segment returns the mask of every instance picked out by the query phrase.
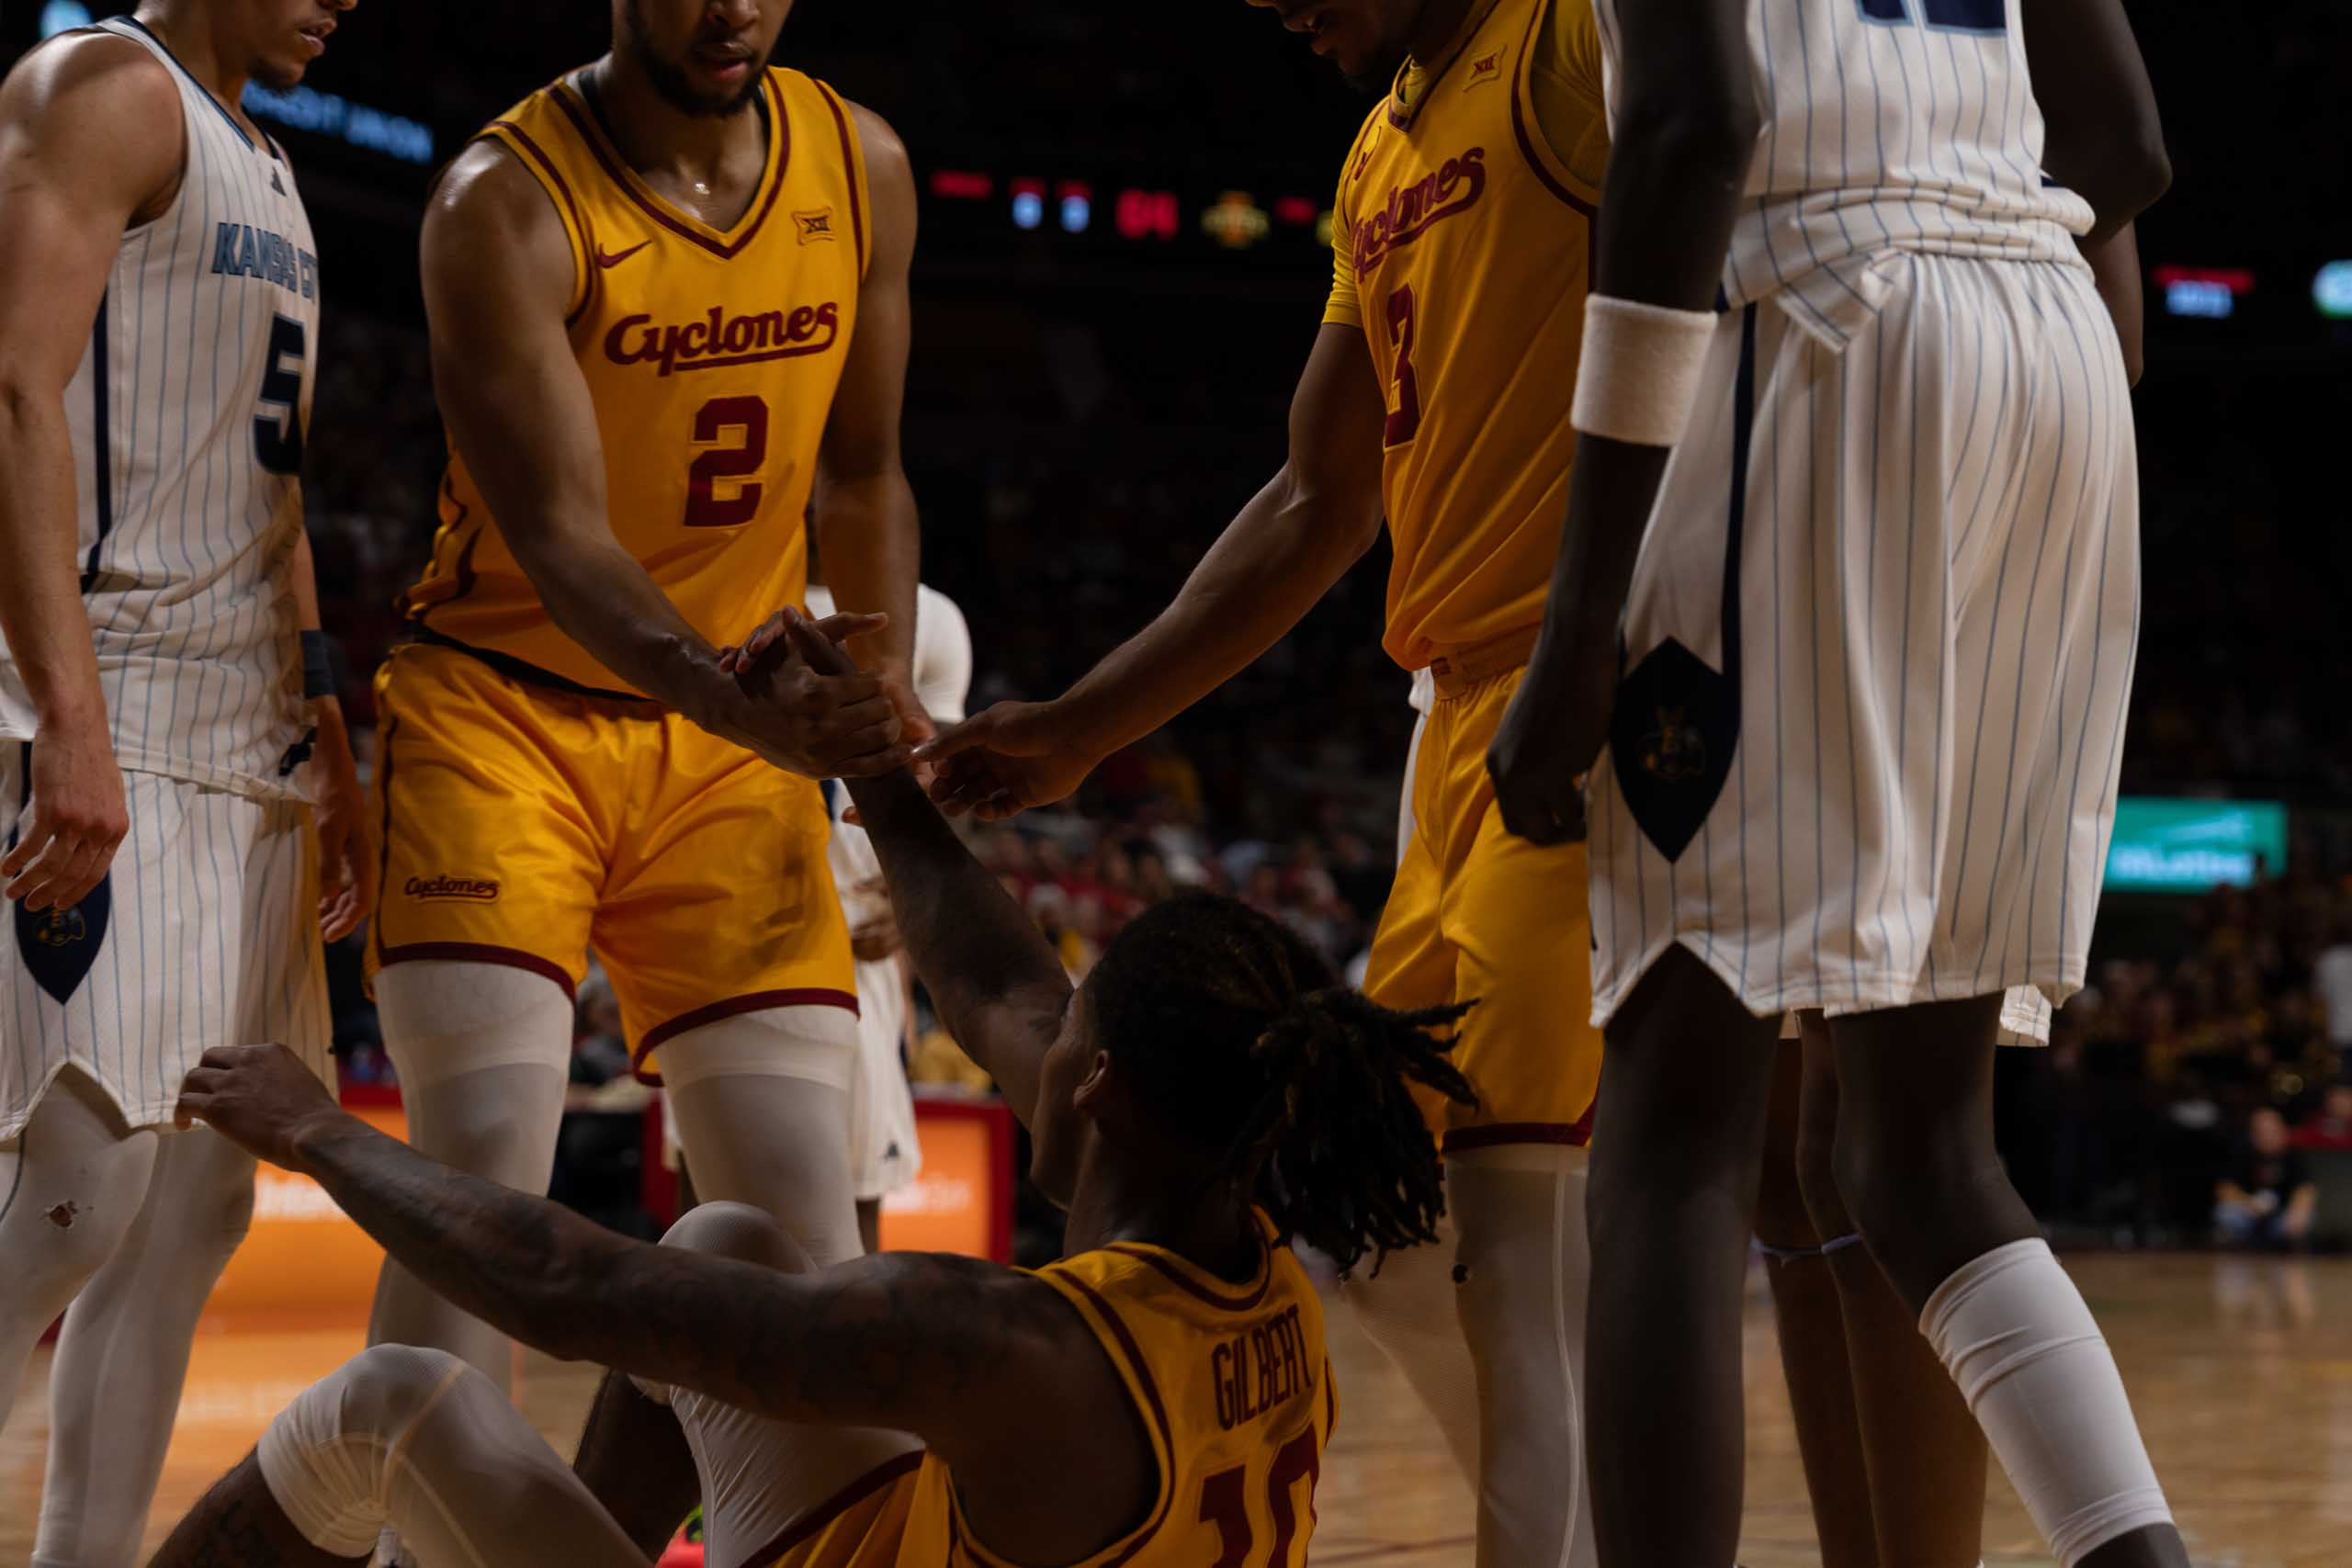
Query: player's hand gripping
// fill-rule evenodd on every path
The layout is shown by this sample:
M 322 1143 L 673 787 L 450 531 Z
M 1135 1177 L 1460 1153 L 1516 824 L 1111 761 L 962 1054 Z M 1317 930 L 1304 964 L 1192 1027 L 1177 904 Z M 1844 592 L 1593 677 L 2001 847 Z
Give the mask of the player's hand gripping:
M 28 912 L 73 908 L 105 878 L 129 826 L 124 784 L 103 720 L 83 726 L 44 726 L 30 751 L 30 801 L 20 832 L 0 863 L 0 878 L 7 899 L 21 899 Z
M 886 773 L 906 765 L 913 756 L 904 715 L 883 680 L 860 672 L 843 653 L 837 674 L 804 657 L 797 640 L 772 634 L 775 616 L 743 649 L 722 650 L 719 669 L 730 677 L 743 701 L 732 705 L 717 728 L 781 768 L 809 778 L 864 777 Z M 842 614 L 813 623 L 790 609 L 778 611 L 828 648 L 888 626 L 888 618 L 882 615 Z
M 198 1120 L 260 1158 L 285 1169 L 300 1170 L 298 1144 L 304 1132 L 345 1115 L 330 1091 L 301 1060 L 279 1044 L 209 1048 L 184 1080 L 175 1110 L 175 1124 L 184 1130 Z
M 370 847 L 365 798 L 339 708 L 331 701 L 320 704 L 318 733 L 311 761 L 320 873 L 318 917 L 323 940 L 333 943 L 349 935 L 374 906 L 377 863 Z
M 1073 793 L 1102 760 L 1079 737 L 1077 724 L 1060 703 L 1001 703 L 944 731 L 917 749 L 917 758 L 936 767 L 930 795 L 944 812 L 951 817 L 971 813 L 987 821 L 1001 821 L 1025 810 L 1056 803 Z
M 1542 846 L 1577 840 L 1585 838 L 1584 782 L 1608 737 L 1618 677 L 1614 626 L 1595 615 L 1587 626 L 1548 624 L 1487 755 L 1487 765 L 1506 829 Z

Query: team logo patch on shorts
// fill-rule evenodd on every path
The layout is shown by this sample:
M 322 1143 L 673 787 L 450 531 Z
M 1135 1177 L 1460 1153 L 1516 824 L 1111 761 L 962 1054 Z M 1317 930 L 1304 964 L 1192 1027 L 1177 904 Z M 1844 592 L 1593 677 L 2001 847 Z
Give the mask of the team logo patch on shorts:
M 1677 860 L 1703 823 L 1726 782 L 1738 734 L 1738 692 L 1731 678 L 1711 668 L 1670 637 L 1646 655 L 1621 682 L 1611 723 L 1611 748 L 1618 786 L 1638 828 L 1668 862 Z
M 25 968 L 42 990 L 61 1004 L 69 1000 L 96 963 L 107 929 L 111 900 L 110 879 L 103 881 L 74 908 L 31 912 L 19 900 L 15 907 L 15 931 Z
M 838 238 L 833 224 L 833 209 L 827 207 L 818 209 L 793 212 L 792 216 L 797 227 L 797 242 L 803 245 L 819 241 L 830 242 Z
M 500 897 L 501 885 L 497 880 L 463 877 L 443 874 L 428 877 L 411 877 L 403 886 L 403 892 L 409 897 L 424 901 L 455 900 L 486 902 L 494 901 Z

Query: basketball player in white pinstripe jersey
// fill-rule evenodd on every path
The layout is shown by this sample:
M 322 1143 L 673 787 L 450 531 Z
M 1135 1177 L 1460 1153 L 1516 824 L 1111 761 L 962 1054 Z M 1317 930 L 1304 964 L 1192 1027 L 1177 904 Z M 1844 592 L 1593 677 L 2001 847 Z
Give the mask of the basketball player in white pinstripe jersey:
M 1489 757 L 1507 825 L 1541 842 L 1590 830 L 1595 1015 L 1608 1029 L 1590 1190 L 1589 1422 L 1598 1536 L 1604 1567 L 1724 1568 L 1737 1546 L 1740 1496 L 1739 1293 L 1779 1020 L 1789 1008 L 1826 1016 L 1840 1089 L 1836 1174 L 1871 1254 L 1922 1326 L 2064 1568 L 2187 1562 L 2105 1341 L 2002 1171 L 1991 1138 L 1990 1071 L 2006 986 L 2029 984 L 2057 1003 L 2081 985 L 2111 812 L 2137 618 L 2137 501 L 2125 355 L 2077 243 L 2109 243 L 2169 178 L 2146 78 L 2118 0 L 1599 0 L 1614 141 L 1573 420 L 1583 435 L 1543 638 Z
M 138 10 L 39 48 L 0 85 L 0 879 L 10 905 L 0 938 L 0 1419 L 6 1418 L 36 1338 L 71 1303 L 51 1376 L 52 1434 L 35 1561 L 42 1568 L 122 1568 L 137 1551 L 201 1304 L 251 1214 L 254 1161 L 209 1130 L 170 1130 L 179 1083 L 208 1047 L 282 1040 L 323 1074 L 329 1033 L 320 939 L 347 932 L 368 903 L 356 781 L 319 637 L 300 488 L 320 306 L 316 248 L 284 153 L 237 107 L 248 77 L 290 86 L 353 0 L 152 0 Z

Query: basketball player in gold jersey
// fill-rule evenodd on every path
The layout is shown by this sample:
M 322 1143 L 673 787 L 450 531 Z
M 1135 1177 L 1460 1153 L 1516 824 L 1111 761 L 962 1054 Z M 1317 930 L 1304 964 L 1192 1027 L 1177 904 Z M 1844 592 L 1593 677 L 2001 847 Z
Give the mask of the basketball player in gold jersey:
M 1585 1262 L 1582 1173 L 1601 1048 L 1590 1014 L 1583 846 L 1537 847 L 1507 835 L 1493 807 L 1484 757 L 1540 626 L 1575 447 L 1566 402 L 1577 358 L 1593 213 L 1607 154 L 1598 37 L 1588 0 L 1258 0 L 1358 83 L 1387 86 L 1346 157 L 1334 208 L 1334 286 L 1291 409 L 1289 462 L 1231 523 L 1168 610 L 1056 701 L 998 705 L 934 741 L 942 804 L 997 818 L 1068 795 L 1103 757 L 1167 722 L 1281 638 L 1377 537 L 1385 513 L 1394 548 L 1384 647 L 1404 670 L 1432 671 L 1438 694 L 1414 761 L 1413 830 L 1374 946 L 1365 988 L 1386 1006 L 1415 1009 L 1477 998 L 1456 1054 L 1478 1097 L 1476 1107 L 1430 1101 L 1430 1128 L 1443 1148 L 1452 1229 L 1442 1245 L 1400 1254 L 1346 1291 L 1371 1334 L 1417 1389 L 1478 1494 L 1481 1568 L 1552 1568 L 1592 1561 L 1578 1428 Z
M 1442 1202 L 1441 1173 L 1414 1093 L 1466 1093 L 1426 1025 L 1454 1014 L 1395 1015 L 1334 982 L 1327 963 L 1278 923 L 1231 900 L 1195 896 L 1159 906 L 1128 926 L 1073 996 L 1056 953 L 904 774 L 849 784 L 881 861 L 910 953 L 956 1037 L 993 1075 L 1035 1137 L 1035 1179 L 1069 1210 L 1070 1257 L 1035 1274 L 954 1257 L 888 1253 L 820 1270 L 767 1216 L 736 1204 L 706 1205 L 658 1248 L 626 1240 L 540 1200 L 437 1165 L 345 1115 L 276 1046 L 214 1052 L 188 1080 L 180 1108 L 270 1159 L 313 1175 L 400 1260 L 472 1311 L 549 1352 L 612 1366 L 574 1475 L 481 1375 L 445 1353 L 379 1346 L 301 1395 L 176 1529 L 156 1563 L 308 1567 L 357 1558 L 389 1519 L 428 1562 L 497 1562 L 504 1568 L 642 1568 L 701 1488 L 709 1562 L 729 1568 L 996 1568 L 1007 1563 L 1295 1568 L 1306 1561 L 1321 1456 L 1338 1413 L 1317 1292 L 1283 1240 L 1292 1232 L 1344 1260 L 1427 1236 Z
M 535 92 L 483 130 L 433 192 L 421 246 L 436 388 L 452 442 L 430 566 L 404 600 L 412 635 L 379 677 L 385 881 L 370 935 L 369 965 L 417 1145 L 432 1157 L 531 1191 L 545 1190 L 562 1105 L 574 991 L 592 944 L 610 976 L 641 1073 L 662 1068 L 699 1189 L 770 1211 L 820 1264 L 857 1252 L 844 1099 L 856 1053 L 851 947 L 826 866 L 830 821 L 815 778 L 892 768 L 904 759 L 918 536 L 898 441 L 916 207 L 906 152 L 884 122 L 804 74 L 769 63 L 789 0 L 615 0 L 611 53 Z M 804 512 L 812 497 L 840 606 L 888 616 L 854 622 L 874 676 L 819 677 L 804 668 L 760 701 L 718 669 L 715 645 L 804 592 Z M 371 1339 L 448 1348 L 505 1383 L 505 1340 L 442 1301 L 395 1258 L 382 1276 Z

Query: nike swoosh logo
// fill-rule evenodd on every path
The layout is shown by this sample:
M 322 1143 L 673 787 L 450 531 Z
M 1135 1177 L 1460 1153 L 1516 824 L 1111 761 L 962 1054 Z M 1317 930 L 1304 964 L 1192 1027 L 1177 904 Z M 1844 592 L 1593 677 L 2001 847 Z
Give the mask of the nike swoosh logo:
M 607 253 L 599 245 L 596 254 L 596 259 L 601 268 L 611 268 L 651 243 L 650 239 L 617 253 Z

